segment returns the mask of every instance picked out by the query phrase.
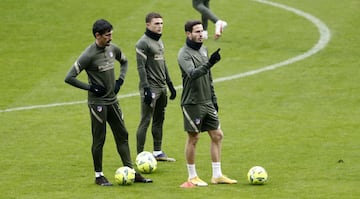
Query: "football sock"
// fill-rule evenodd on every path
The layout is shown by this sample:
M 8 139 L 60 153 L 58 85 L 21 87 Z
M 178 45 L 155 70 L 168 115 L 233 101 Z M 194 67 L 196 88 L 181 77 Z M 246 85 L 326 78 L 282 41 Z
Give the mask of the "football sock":
M 221 163 L 219 162 L 212 162 L 212 166 L 213 178 L 218 178 L 222 176 L 221 165 Z
M 104 176 L 103 172 L 95 172 L 95 177 L 97 177 Z
M 187 168 L 189 177 L 189 179 L 193 178 L 197 176 L 196 167 L 195 169 L 195 164 L 187 164 Z

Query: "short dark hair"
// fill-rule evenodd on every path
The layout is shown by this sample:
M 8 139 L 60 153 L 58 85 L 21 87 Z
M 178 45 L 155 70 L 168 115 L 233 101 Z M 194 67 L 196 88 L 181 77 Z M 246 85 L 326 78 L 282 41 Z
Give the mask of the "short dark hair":
M 199 20 L 190 20 L 186 22 L 184 28 L 185 28 L 185 32 L 192 32 L 193 28 L 193 26 L 198 25 L 203 23 Z
M 96 21 L 93 25 L 93 30 L 92 30 L 93 32 L 94 38 L 96 33 L 102 34 L 100 35 L 107 33 L 105 32 L 110 32 L 113 28 L 113 26 L 106 20 L 104 19 L 100 19 Z
M 145 18 L 145 22 L 147 23 L 152 22 L 150 21 L 154 18 L 162 18 L 162 16 L 158 13 L 154 12 L 150 12 L 152 13 L 147 14 Z

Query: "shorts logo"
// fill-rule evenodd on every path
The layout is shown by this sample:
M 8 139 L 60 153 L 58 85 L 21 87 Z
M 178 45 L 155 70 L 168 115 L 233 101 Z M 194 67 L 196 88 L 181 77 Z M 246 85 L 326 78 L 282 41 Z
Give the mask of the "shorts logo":
M 195 124 L 198 125 L 200 124 L 201 120 L 198 118 L 195 119 Z
M 97 106 L 97 110 L 98 112 L 102 112 L 103 108 L 102 106 Z

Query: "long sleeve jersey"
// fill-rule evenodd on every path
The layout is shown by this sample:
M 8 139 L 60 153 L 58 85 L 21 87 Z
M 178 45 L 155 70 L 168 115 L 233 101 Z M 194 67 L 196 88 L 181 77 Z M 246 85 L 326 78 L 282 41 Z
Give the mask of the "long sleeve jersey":
M 164 52 L 164 46 L 162 41 L 160 38 L 158 41 L 151 38 L 144 34 L 139 40 L 136 45 L 136 53 L 137 67 L 139 75 L 140 80 L 139 84 L 139 88 L 142 89 L 146 87 L 155 88 L 164 88 L 166 85 L 166 83 L 171 81 L 168 73 L 168 69 L 165 61 Z
M 178 55 L 178 63 L 180 67 L 182 74 L 183 84 L 183 88 L 181 100 L 181 105 L 202 104 L 213 103 L 217 103 L 217 101 L 214 90 L 212 77 L 208 60 L 208 52 L 206 47 L 202 46 L 199 50 L 194 50 L 186 45 L 180 49 Z
M 124 79 L 128 68 L 128 63 L 127 59 L 123 53 L 121 52 L 120 48 L 113 44 L 101 48 L 94 43 L 86 48 L 73 65 L 70 70 L 67 74 L 64 81 L 74 86 L 85 90 L 89 90 L 90 85 L 98 85 L 103 86 L 106 90 L 106 95 L 99 97 L 88 91 L 88 104 L 97 104 L 106 105 L 114 103 L 117 100 L 116 95 L 114 92 L 115 82 L 115 73 L 114 68 L 115 60 L 119 61 L 121 66 L 120 69 L 120 78 Z M 77 79 L 77 77 L 84 69 L 88 76 L 88 84 Z

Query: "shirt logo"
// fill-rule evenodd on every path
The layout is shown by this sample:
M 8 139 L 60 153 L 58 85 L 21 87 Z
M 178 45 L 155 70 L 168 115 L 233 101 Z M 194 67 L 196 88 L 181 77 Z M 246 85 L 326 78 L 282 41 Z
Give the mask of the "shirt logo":
M 154 60 L 164 60 L 164 56 L 161 54 L 155 54 L 154 56 Z
M 101 72 L 107 71 L 113 69 L 114 68 L 113 63 L 107 62 L 106 65 L 98 66 L 98 71 Z
M 109 52 L 109 56 L 112 57 L 113 57 L 113 52 Z
M 98 112 L 102 112 L 103 108 L 102 106 L 97 106 L 97 110 Z

